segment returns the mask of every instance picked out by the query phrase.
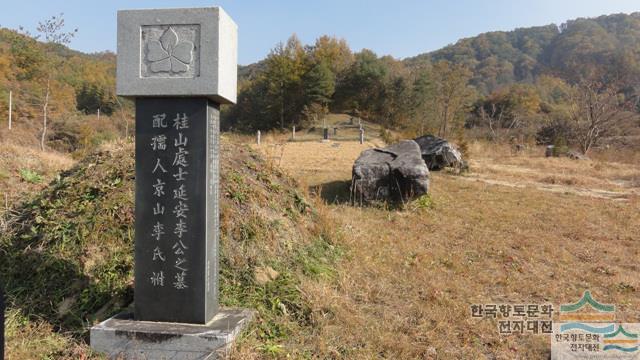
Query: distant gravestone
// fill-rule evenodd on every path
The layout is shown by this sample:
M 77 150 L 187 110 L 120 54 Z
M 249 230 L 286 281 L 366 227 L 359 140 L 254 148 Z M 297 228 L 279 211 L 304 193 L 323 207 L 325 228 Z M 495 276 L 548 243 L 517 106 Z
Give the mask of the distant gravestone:
M 219 200 L 218 196 L 220 103 L 235 103 L 237 75 L 237 26 L 221 8 L 199 8 L 194 9 L 146 10 L 118 11 L 118 26 L 117 95 L 136 98 L 136 193 L 134 314 L 123 314 L 95 326 L 91 332 L 91 346 L 113 357 L 137 358 L 141 354 L 149 358 L 169 358 L 176 359 L 207 358 L 213 351 L 231 341 L 252 314 L 244 310 L 220 311 L 218 307 L 218 277 Z
M 548 145 L 545 150 L 545 157 L 550 157 L 554 156 L 554 152 L 555 146 L 553 145 Z

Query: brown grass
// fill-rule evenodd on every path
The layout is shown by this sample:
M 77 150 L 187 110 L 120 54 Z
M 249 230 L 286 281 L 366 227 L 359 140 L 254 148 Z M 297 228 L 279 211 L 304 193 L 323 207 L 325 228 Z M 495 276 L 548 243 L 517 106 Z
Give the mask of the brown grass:
M 630 163 L 603 161 L 598 159 L 583 161 L 571 160 L 567 158 L 545 158 L 543 147 L 531 147 L 518 154 L 511 153 L 508 146 L 474 142 L 471 147 L 472 158 L 470 162 L 472 169 L 471 177 L 483 180 L 487 179 L 547 189 L 551 191 L 565 191 L 588 195 L 601 196 L 608 193 L 613 198 L 625 198 L 640 193 L 640 187 L 637 180 L 640 176 L 640 163 Z
M 6 346 L 7 359 L 33 359 L 37 358 L 46 359 L 52 359 L 52 354 L 59 353 L 65 353 L 69 355 L 62 357 L 56 356 L 55 359 L 74 360 L 82 360 L 99 357 L 93 357 L 90 350 L 86 347 L 73 342 L 71 336 L 59 333 L 55 331 L 52 325 L 45 321 L 31 322 L 26 321 L 18 311 L 12 310 L 7 313 L 6 327 L 6 335 L 8 340 Z
M 75 162 L 70 156 L 50 150 L 44 152 L 37 150 L 30 146 L 24 146 L 12 141 L 0 141 L 0 216 L 7 207 L 13 207 L 28 194 L 31 194 L 41 190 L 62 170 L 70 168 Z M 30 171 L 40 175 L 42 179 L 36 183 L 32 182 L 26 181 L 20 173 L 25 170 Z
M 432 172 L 432 209 L 396 211 L 373 208 L 355 208 L 345 204 L 334 204 L 329 207 L 343 236 L 343 243 L 348 255 L 339 266 L 336 284 L 309 282 L 302 288 L 308 295 L 319 320 L 317 338 L 308 340 L 315 346 L 314 355 L 319 358 L 365 359 L 378 358 L 405 359 L 545 359 L 549 357 L 549 338 L 544 336 L 499 336 L 496 321 L 471 319 L 468 307 L 475 303 L 551 303 L 555 305 L 576 301 L 584 290 L 591 290 L 598 301 L 617 305 L 617 317 L 623 321 L 636 322 L 640 313 L 640 281 L 636 275 L 640 226 L 640 197 L 629 191 L 623 202 L 594 196 L 583 189 L 628 191 L 637 189 L 615 183 L 616 179 L 637 179 L 638 166 L 600 161 L 577 162 L 567 159 L 545 159 L 535 148 L 516 156 L 478 144 L 472 144 L 472 174 L 469 178 Z M 285 144 L 282 167 L 306 184 L 313 185 L 336 183 L 348 186 L 352 163 L 361 149 L 353 145 L 333 148 L 328 144 Z M 492 184 L 471 178 L 477 175 L 496 182 Z
M 374 139 L 363 144 L 356 142 L 322 142 L 318 141 L 310 142 L 278 143 L 263 143 L 260 147 L 274 163 L 278 164 L 288 172 L 305 181 L 310 186 L 320 185 L 335 179 L 342 179 L 350 177 L 352 163 L 362 151 L 368 148 L 379 146 L 384 146 L 380 140 Z M 255 144 L 253 148 L 258 148 Z

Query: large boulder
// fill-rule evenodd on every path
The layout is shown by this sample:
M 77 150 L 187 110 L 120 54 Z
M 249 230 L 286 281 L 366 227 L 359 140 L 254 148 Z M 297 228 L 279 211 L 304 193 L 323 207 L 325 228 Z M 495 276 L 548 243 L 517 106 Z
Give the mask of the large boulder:
M 396 202 L 405 202 L 413 198 L 427 193 L 429 185 L 429 170 L 421 157 L 420 148 L 416 142 L 411 140 L 405 140 L 385 148 L 368 149 L 362 152 L 360 156 L 354 163 L 352 174 L 351 199 L 354 204 L 364 204 L 379 201 Z
M 446 167 L 452 167 L 463 168 L 465 165 L 460 152 L 457 148 L 446 140 L 432 135 L 425 135 L 415 139 L 415 142 L 419 145 L 423 159 L 430 170 L 440 170 Z

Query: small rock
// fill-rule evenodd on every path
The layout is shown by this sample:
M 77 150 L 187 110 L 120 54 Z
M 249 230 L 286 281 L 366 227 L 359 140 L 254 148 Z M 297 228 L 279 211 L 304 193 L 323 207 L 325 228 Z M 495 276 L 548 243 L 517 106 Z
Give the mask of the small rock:
M 259 285 L 264 285 L 274 280 L 278 277 L 279 273 L 277 271 L 272 268 L 268 266 L 264 267 L 259 267 L 255 269 L 255 273 L 254 274 L 256 281 Z
M 589 160 L 589 158 L 585 155 L 576 151 L 571 151 L 567 152 L 567 157 L 574 160 Z
M 288 316 L 288 312 L 286 306 L 281 302 L 279 302 L 278 305 L 278 307 L 284 316 Z

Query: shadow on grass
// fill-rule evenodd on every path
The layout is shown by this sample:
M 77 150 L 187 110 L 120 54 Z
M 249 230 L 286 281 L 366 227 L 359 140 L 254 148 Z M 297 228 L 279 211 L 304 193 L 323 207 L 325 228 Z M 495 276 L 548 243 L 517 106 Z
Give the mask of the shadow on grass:
M 32 242 L 19 240 L 12 244 L 1 244 L 0 249 L 3 258 L 0 267 L 0 282 L 5 285 L 6 306 L 18 309 L 29 320 L 43 320 L 51 324 L 56 331 L 71 333 L 75 337 L 88 341 L 88 333 L 85 325 L 104 320 L 120 310 L 132 301 L 132 287 L 113 289 L 110 285 L 92 278 L 86 274 L 80 261 L 63 257 L 53 251 L 33 246 Z M 120 269 L 124 274 L 130 269 Z
M 323 184 L 310 187 L 309 190 L 312 193 L 317 194 L 329 204 L 350 204 L 350 194 L 351 180 L 342 180 L 340 181 L 334 181 Z

